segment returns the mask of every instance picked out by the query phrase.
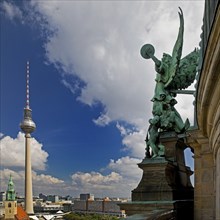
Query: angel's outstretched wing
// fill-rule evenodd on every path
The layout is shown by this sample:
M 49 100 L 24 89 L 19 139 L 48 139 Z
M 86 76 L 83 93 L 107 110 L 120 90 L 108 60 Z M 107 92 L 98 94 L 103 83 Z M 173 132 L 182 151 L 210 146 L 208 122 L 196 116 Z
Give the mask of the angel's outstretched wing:
M 165 87 L 168 87 L 177 73 L 181 57 L 182 53 L 183 42 L 184 24 L 183 12 L 182 12 L 181 8 L 179 8 L 180 10 L 179 15 L 180 21 L 180 25 L 177 39 L 174 46 L 172 53 L 172 58 L 171 62 L 169 66 L 169 80 L 166 82 Z
M 195 79 L 196 73 L 196 68 L 198 64 L 198 51 L 196 48 L 195 50 L 186 56 L 180 61 L 178 70 L 172 80 L 167 87 L 167 89 L 172 90 L 179 90 L 184 89 L 191 85 Z

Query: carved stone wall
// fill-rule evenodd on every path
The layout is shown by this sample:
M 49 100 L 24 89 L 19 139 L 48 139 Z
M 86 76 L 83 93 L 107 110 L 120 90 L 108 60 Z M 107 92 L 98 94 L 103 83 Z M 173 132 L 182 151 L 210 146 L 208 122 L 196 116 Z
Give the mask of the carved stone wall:
M 209 35 L 212 28 L 213 21 L 215 18 L 215 13 L 217 6 L 218 8 L 219 0 L 215 0 L 209 1 L 211 0 L 206 0 L 205 3 L 204 17 L 203 21 L 203 25 L 202 29 L 203 31 L 201 35 L 202 39 L 201 46 L 201 54 L 203 58 L 205 54 L 205 52 L 206 46 L 209 39 Z
M 206 33 L 205 45 L 203 45 L 203 62 L 197 89 L 197 94 L 196 105 L 197 111 L 198 131 L 192 134 L 195 143 L 193 145 L 195 153 L 195 188 L 194 197 L 195 201 L 194 206 L 195 220 L 211 220 L 215 219 L 220 220 L 220 164 L 220 27 L 220 13 L 219 0 L 217 1 L 206 1 L 206 6 L 205 13 L 210 10 L 208 2 L 215 3 L 215 8 L 213 5 L 213 11 L 209 12 L 211 20 L 206 21 L 207 17 L 204 18 L 204 25 L 208 26 L 202 28 L 210 31 Z
M 217 154 L 216 163 L 217 164 L 216 171 L 216 219 L 219 220 L 220 218 L 220 147 Z

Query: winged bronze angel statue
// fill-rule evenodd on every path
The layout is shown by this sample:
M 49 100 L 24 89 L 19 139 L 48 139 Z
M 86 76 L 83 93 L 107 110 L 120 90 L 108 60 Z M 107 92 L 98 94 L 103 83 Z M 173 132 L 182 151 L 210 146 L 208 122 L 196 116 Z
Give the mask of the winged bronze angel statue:
M 159 132 L 164 131 L 174 131 L 177 133 L 182 133 L 186 131 L 190 126 L 188 118 L 184 123 L 180 115 L 174 107 L 177 102 L 175 98 L 179 90 L 185 89 L 192 84 L 195 79 L 196 74 L 196 70 L 198 62 L 198 50 L 196 49 L 182 59 L 181 60 L 183 43 L 184 23 L 183 13 L 180 7 L 180 11 L 179 13 L 180 25 L 178 35 L 171 55 L 164 53 L 162 59 L 158 60 L 154 55 L 154 47 L 150 44 L 145 44 L 141 49 L 141 54 L 143 58 L 148 59 L 152 59 L 155 64 L 155 69 L 157 73 L 155 78 L 156 83 L 154 95 L 151 101 L 153 102 L 153 108 L 152 112 L 153 116 L 149 121 L 150 125 L 148 131 L 146 142 L 147 146 L 146 151 L 146 156 L 151 157 L 164 156 L 164 146 L 159 143 Z M 150 155 L 149 150 L 150 146 L 152 150 L 152 155 Z

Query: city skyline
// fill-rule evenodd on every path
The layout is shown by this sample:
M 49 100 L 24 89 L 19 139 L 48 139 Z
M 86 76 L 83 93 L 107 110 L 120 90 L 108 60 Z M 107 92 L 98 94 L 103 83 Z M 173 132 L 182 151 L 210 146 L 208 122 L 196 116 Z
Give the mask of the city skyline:
M 151 101 L 155 84 L 154 80 L 156 75 L 152 61 L 143 59 L 140 55 L 140 48 L 146 43 L 151 43 L 155 46 L 157 58 L 161 58 L 163 52 L 171 53 L 177 34 L 179 25 L 178 14 L 178 5 L 183 9 L 185 24 L 184 44 L 183 55 L 190 52 L 199 45 L 204 5 L 204 1 L 176 2 L 168 1 L 102 2 L 51 1 L 21 1 L 17 2 L 9 1 L 1 1 L 1 140 L 1 192 L 4 190 L 11 172 L 18 193 L 22 194 L 24 179 L 24 136 L 20 131 L 19 126 L 22 116 L 25 103 L 25 84 L 26 62 L 30 61 L 30 103 L 33 119 L 37 123 L 37 128 L 33 135 L 32 159 L 33 179 L 33 194 L 38 195 L 39 193 L 77 196 L 81 193 L 88 192 L 101 197 L 109 196 L 114 197 L 128 197 L 131 190 L 136 187 L 141 177 L 141 170 L 135 165 L 144 158 L 145 138 L 152 107 Z M 183 116 L 193 122 L 193 97 L 180 96 L 177 109 Z

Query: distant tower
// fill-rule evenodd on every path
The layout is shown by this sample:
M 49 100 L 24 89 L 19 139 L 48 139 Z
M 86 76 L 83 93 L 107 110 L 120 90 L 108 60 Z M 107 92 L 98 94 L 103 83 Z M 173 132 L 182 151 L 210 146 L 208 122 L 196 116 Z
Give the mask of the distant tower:
M 8 187 L 6 195 L 6 200 L 4 201 L 5 207 L 5 219 L 14 219 L 16 214 L 17 214 L 17 204 L 15 192 L 14 188 L 14 184 L 12 180 L 12 176 L 10 174 L 9 184 L 8 182 Z
M 27 71 L 26 78 L 27 76 L 26 83 L 26 106 L 24 109 L 24 118 L 20 125 L 20 127 L 25 134 L 25 210 L 28 214 L 32 214 L 34 213 L 33 208 L 33 202 L 32 183 L 32 177 L 31 158 L 31 143 L 30 145 L 31 139 L 31 134 L 36 128 L 36 126 L 32 119 L 32 110 L 30 109 L 29 96 L 29 62 L 27 62 Z

